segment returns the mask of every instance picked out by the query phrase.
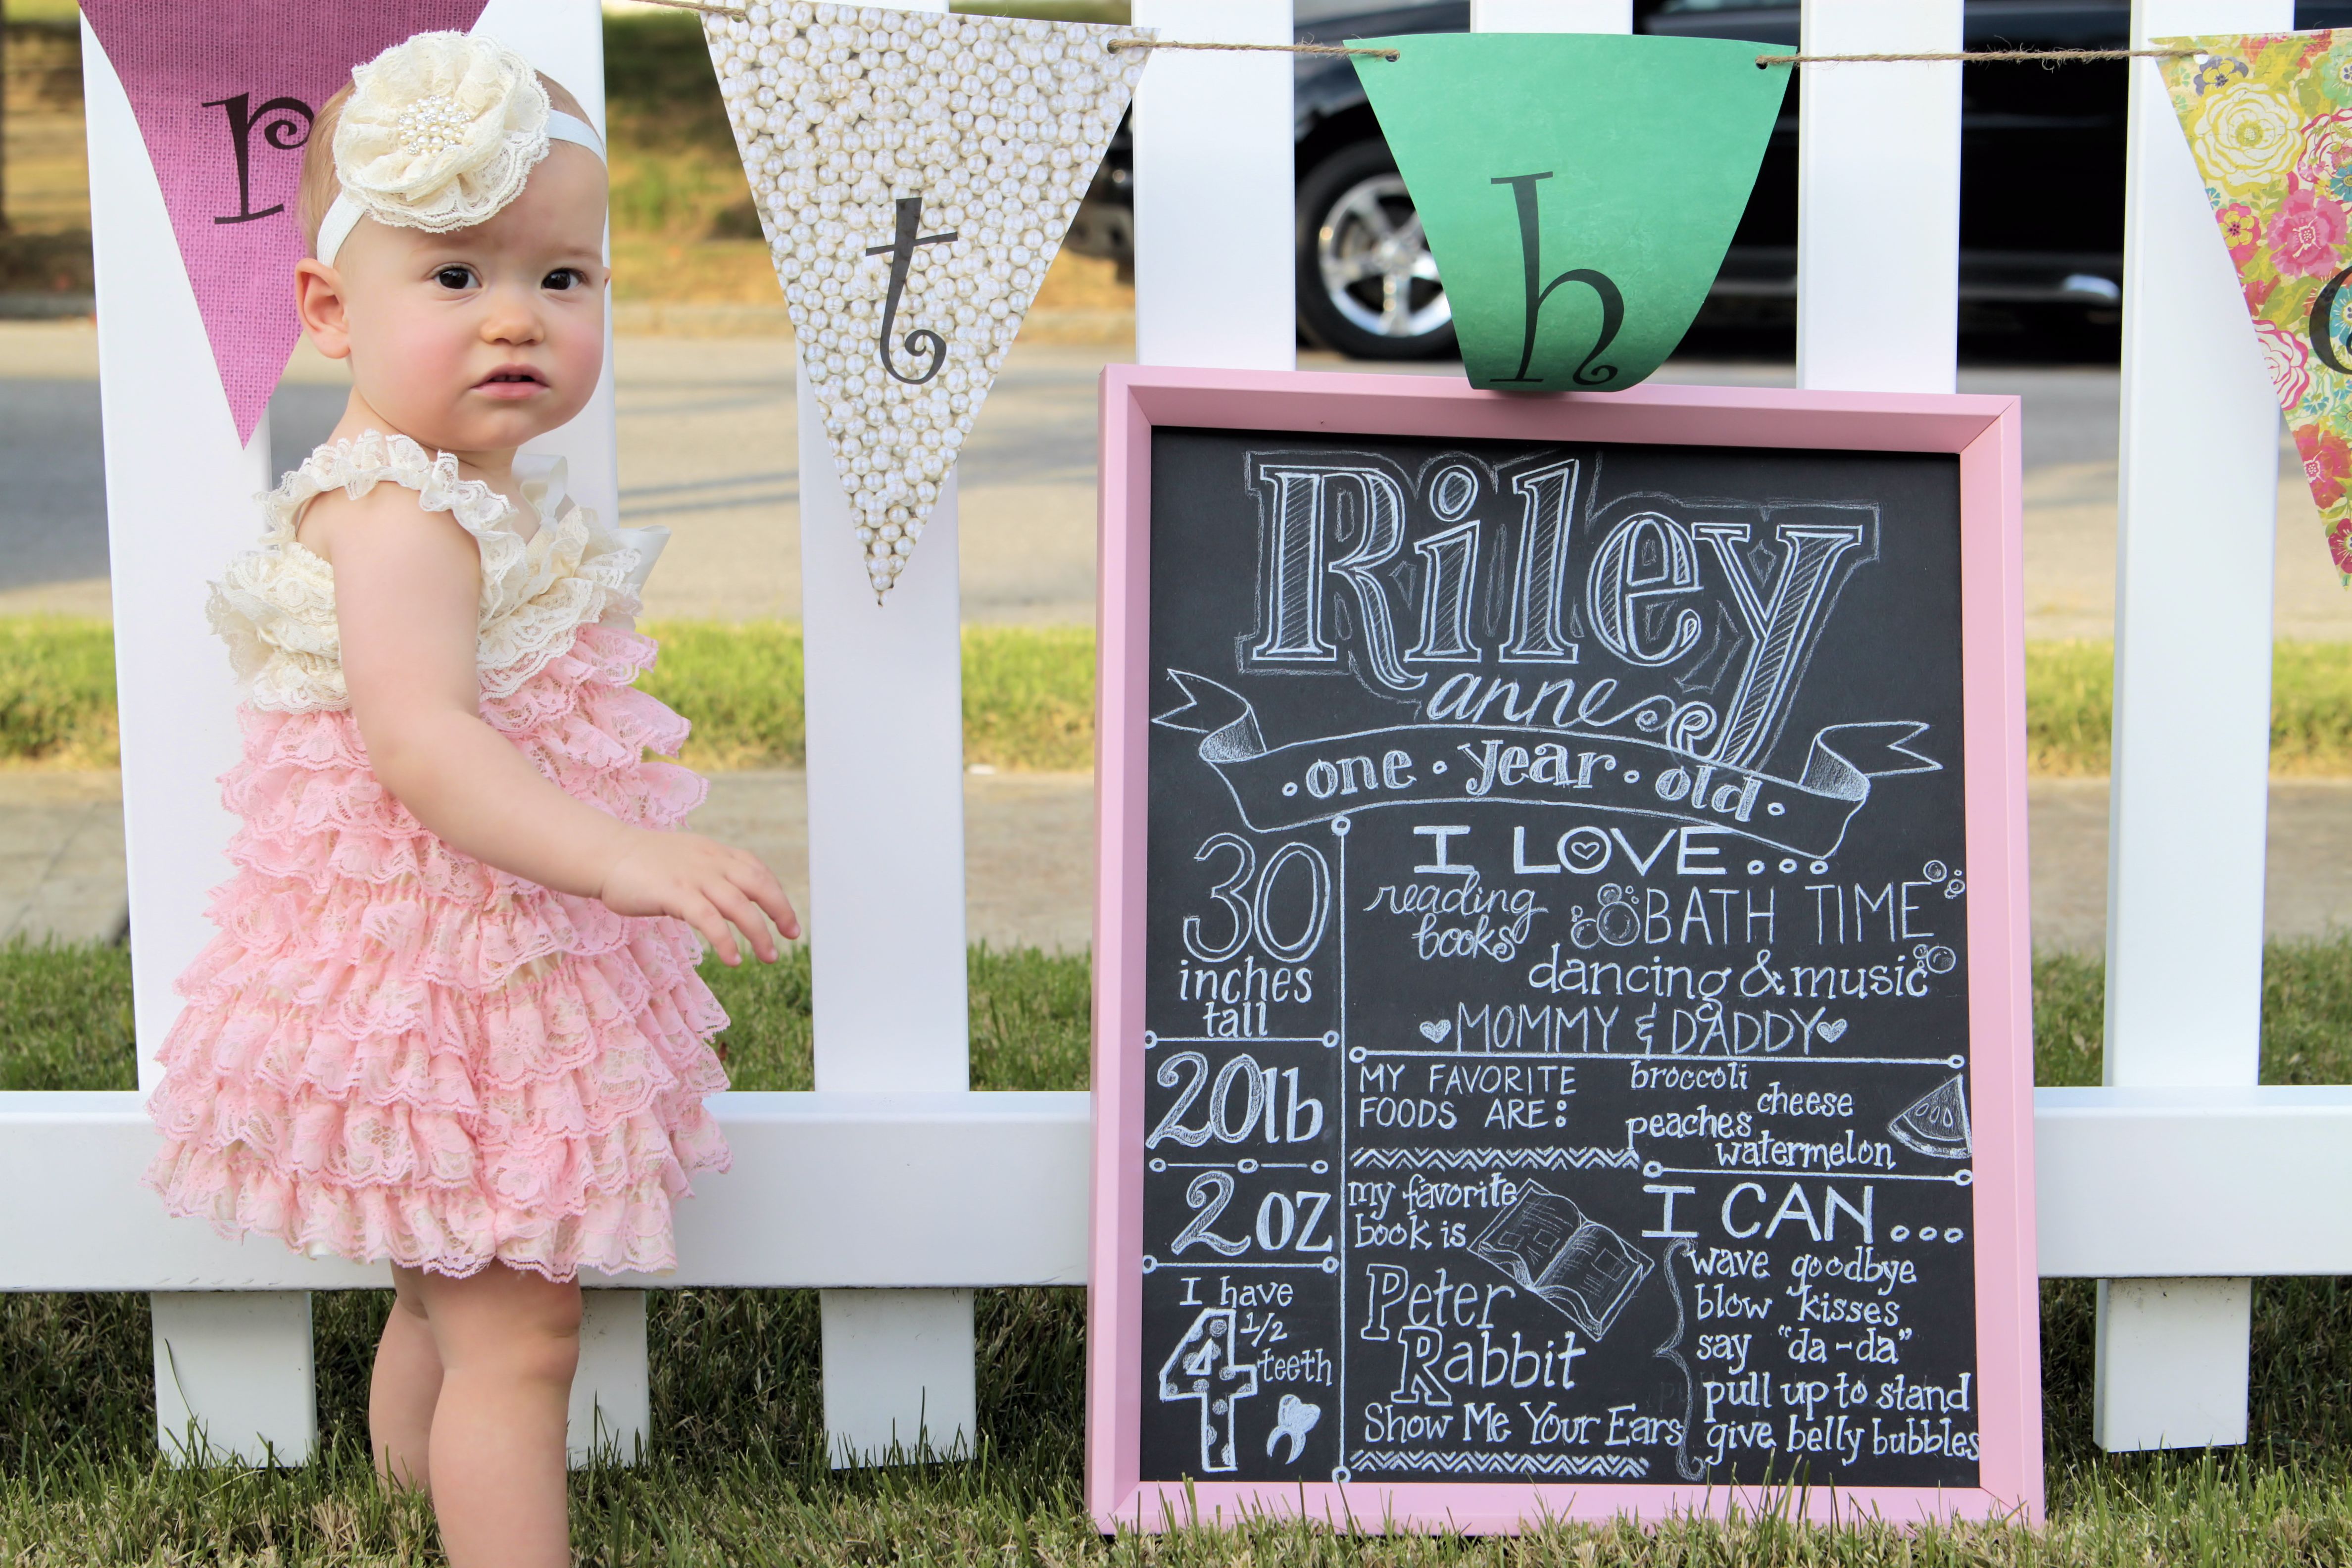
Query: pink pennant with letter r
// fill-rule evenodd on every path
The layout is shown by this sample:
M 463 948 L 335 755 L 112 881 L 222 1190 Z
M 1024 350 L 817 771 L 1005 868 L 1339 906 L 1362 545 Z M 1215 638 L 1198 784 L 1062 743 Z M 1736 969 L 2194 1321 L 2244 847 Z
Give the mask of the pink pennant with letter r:
M 487 0 L 84 0 L 81 10 L 124 88 L 154 169 L 241 442 L 251 440 L 300 334 L 293 302 L 293 268 L 307 252 L 295 214 L 302 153 L 316 109 L 350 79 L 351 69 L 418 31 L 470 29 Z

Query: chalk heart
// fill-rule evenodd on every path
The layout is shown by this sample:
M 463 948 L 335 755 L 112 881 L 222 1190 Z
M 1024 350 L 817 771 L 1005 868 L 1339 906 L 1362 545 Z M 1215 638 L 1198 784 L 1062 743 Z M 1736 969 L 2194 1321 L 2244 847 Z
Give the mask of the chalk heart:
M 1833 1043 L 1843 1037 L 1849 1026 L 1849 1020 L 1842 1018 L 1824 1022 L 1816 1026 L 1816 1034 L 1826 1042 Z
M 1442 1044 L 1451 1033 L 1451 1023 L 1447 1019 L 1420 1022 L 1418 1028 L 1422 1036 L 1433 1044 Z

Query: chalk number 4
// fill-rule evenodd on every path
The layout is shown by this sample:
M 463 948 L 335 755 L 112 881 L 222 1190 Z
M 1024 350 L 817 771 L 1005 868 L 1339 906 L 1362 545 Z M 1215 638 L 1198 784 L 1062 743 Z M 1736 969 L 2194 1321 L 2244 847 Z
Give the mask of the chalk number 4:
M 1238 1402 L 1258 1394 L 1259 1379 L 1255 1363 L 1239 1361 L 1235 1313 L 1233 1308 L 1211 1308 L 1202 1311 L 1159 1370 L 1159 1398 L 1164 1403 L 1198 1402 L 1201 1468 L 1205 1474 L 1237 1469 Z

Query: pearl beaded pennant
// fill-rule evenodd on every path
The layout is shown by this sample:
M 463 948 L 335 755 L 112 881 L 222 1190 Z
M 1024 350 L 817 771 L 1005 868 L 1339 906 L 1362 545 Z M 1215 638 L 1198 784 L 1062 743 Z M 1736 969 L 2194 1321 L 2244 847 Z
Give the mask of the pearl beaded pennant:
M 1126 108 L 1145 57 L 1106 47 L 1115 39 L 1149 39 L 1150 31 L 1112 26 L 757 0 L 739 16 L 705 19 L 710 53 L 843 486 L 878 603 L 907 566 L 932 506 Z

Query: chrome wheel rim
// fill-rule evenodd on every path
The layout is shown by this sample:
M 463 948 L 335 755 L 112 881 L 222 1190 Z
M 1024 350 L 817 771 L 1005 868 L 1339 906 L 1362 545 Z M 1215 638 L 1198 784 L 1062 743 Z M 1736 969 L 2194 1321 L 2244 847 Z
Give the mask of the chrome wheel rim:
M 1451 322 L 1451 309 L 1406 186 L 1400 175 L 1391 172 L 1368 177 L 1350 187 L 1328 209 L 1318 235 L 1318 263 L 1328 303 L 1348 321 L 1371 335 L 1403 340 L 1426 336 Z

